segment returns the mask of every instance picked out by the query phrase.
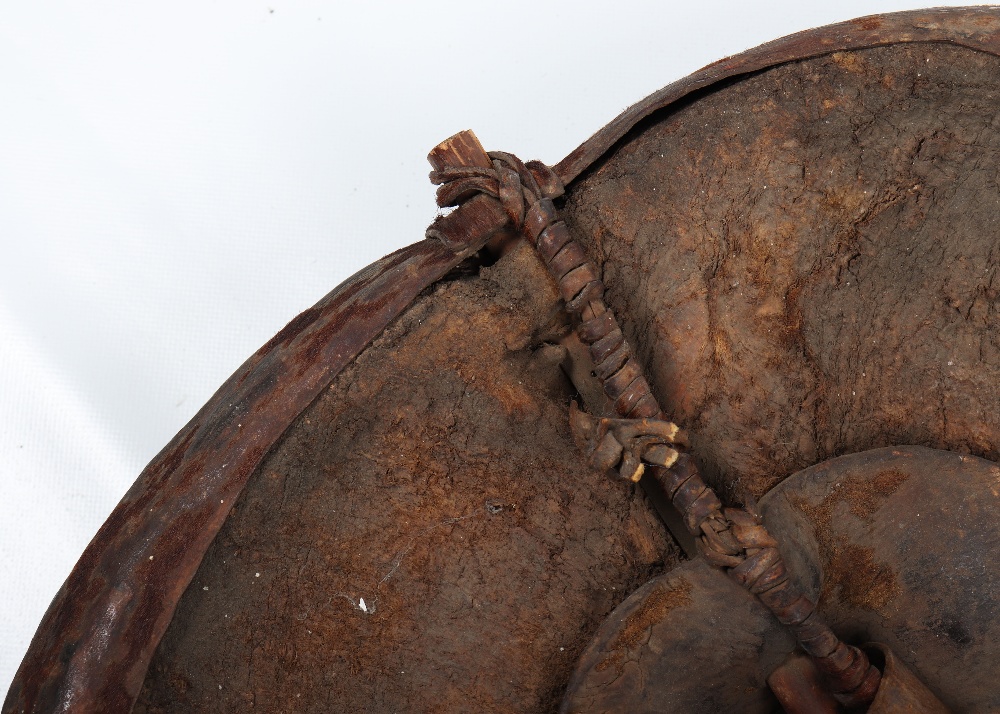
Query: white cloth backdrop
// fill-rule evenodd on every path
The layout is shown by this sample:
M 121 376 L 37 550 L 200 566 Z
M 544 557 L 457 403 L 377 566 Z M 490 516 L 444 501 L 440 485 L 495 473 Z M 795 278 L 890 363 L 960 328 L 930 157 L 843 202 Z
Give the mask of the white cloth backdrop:
M 240 363 L 284 324 L 366 263 L 420 238 L 435 213 L 425 154 L 435 144 L 458 130 L 472 127 L 487 146 L 555 163 L 631 103 L 712 61 L 789 33 L 861 15 L 913 8 L 908 2 L 844 0 L 838 3 L 770 2 L 433 2 L 365 3 L 184 0 L 170 3 L 6 2 L 0 21 L 0 692 L 5 693 L 40 617 L 91 537 L 142 468 Z

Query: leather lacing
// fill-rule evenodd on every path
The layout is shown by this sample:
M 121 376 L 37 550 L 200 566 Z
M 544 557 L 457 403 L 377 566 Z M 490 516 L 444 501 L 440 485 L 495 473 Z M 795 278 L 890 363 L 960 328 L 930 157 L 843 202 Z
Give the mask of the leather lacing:
M 697 539 L 703 556 L 753 593 L 795 636 L 799 644 L 826 676 L 834 695 L 847 706 L 869 704 L 877 692 L 881 675 L 862 651 L 841 641 L 823 620 L 814 603 L 789 576 L 776 541 L 756 515 L 745 509 L 724 507 L 715 492 L 703 480 L 691 455 L 683 450 L 683 432 L 666 420 L 612 310 L 604 301 L 604 286 L 595 267 L 560 217 L 553 201 L 563 193 L 563 184 L 552 170 L 540 162 L 523 162 L 507 152 L 489 152 L 492 167 L 446 166 L 431 173 L 431 182 L 438 184 L 437 201 L 440 207 L 457 206 L 477 193 L 497 198 L 516 229 L 530 241 L 557 282 L 567 310 L 575 317 L 577 335 L 589 348 L 595 373 L 621 419 L 596 418 L 571 407 L 571 425 L 586 443 L 591 464 L 601 469 L 616 468 L 623 477 L 636 482 L 647 472 L 682 515 L 687 528 Z

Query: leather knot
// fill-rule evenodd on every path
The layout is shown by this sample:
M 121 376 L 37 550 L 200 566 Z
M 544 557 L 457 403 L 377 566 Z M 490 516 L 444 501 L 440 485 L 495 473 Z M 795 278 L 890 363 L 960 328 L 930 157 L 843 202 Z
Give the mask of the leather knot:
M 671 422 L 658 419 L 624 419 L 596 418 L 580 410 L 575 401 L 570 404 L 570 424 L 573 435 L 587 453 L 589 464 L 596 469 L 605 471 L 615 468 L 623 479 L 638 482 L 643 474 L 647 463 L 668 469 L 679 458 L 679 452 L 672 446 L 684 443 L 686 438 L 682 430 Z
M 560 219 L 553 200 L 563 194 L 564 186 L 558 175 L 549 167 L 538 161 L 523 162 L 514 155 L 504 152 L 487 152 L 479 165 L 455 165 L 439 161 L 430 175 L 431 182 L 438 185 L 437 202 L 439 207 L 459 206 L 467 202 L 472 203 L 478 193 L 495 199 L 517 231 L 529 239 L 558 283 L 561 295 L 570 313 L 579 314 L 588 306 L 603 298 L 604 288 L 596 269 L 581 246 L 571 236 L 564 222 Z M 428 230 L 428 236 L 437 236 L 449 244 L 462 246 L 472 242 L 453 239 L 454 230 L 443 230 L 443 224 L 447 222 L 439 219 Z
M 543 199 L 551 200 L 562 195 L 564 191 L 563 183 L 553 170 L 539 161 L 523 162 L 514 155 L 504 152 L 487 152 L 493 166 L 487 169 L 476 166 L 448 166 L 430 173 L 430 182 L 439 186 L 436 197 L 437 205 L 442 208 L 459 205 L 477 192 L 491 196 L 499 201 L 517 229 L 522 231 L 530 208 Z

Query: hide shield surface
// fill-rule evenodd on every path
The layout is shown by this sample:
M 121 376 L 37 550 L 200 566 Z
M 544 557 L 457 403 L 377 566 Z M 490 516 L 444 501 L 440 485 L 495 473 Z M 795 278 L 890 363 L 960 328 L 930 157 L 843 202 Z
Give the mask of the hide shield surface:
M 567 341 L 570 326 L 555 283 L 527 242 L 516 244 L 493 262 L 474 245 L 452 249 L 430 238 L 377 263 L 333 292 L 254 355 L 147 469 L 96 537 L 48 611 L 4 704 L 3 712 L 82 711 L 498 711 L 770 711 L 776 706 L 763 680 L 794 646 L 766 610 L 719 572 L 685 560 L 642 490 L 592 470 L 571 436 L 566 408 L 588 391 Z M 980 711 L 998 706 L 995 685 L 980 668 L 996 659 L 995 587 L 984 558 L 997 544 L 1000 346 L 998 305 L 1000 11 L 966 8 L 869 18 L 786 38 L 704 69 L 631 108 L 554 168 L 567 187 L 560 213 L 598 268 L 613 306 L 661 405 L 690 434 L 690 449 L 710 484 L 729 502 L 758 501 L 795 574 L 843 638 L 886 642 L 950 707 Z

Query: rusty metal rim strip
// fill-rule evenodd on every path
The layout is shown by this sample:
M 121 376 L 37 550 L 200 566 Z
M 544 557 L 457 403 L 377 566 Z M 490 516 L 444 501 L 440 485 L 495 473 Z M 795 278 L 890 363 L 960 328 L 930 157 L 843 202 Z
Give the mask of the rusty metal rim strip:
M 299 414 L 423 289 L 481 245 L 450 251 L 429 240 L 398 252 L 360 272 L 292 322 L 239 369 L 192 420 L 146 468 L 90 544 L 49 607 L 18 670 L 2 709 L 3 713 L 51 711 L 129 711 L 141 687 L 148 665 L 180 598 L 248 478 Z M 642 119 L 720 81 L 792 62 L 844 51 L 915 42 L 944 42 L 1000 56 L 1000 8 L 966 6 L 872 16 L 791 35 L 715 63 L 655 93 L 625 111 L 553 168 L 567 185 L 621 141 Z M 234 434 L 232 422 L 241 416 L 231 409 L 239 396 L 256 408 L 246 415 L 248 427 Z M 379 289 L 386 301 L 353 298 Z M 404 272 L 405 287 L 384 278 Z

